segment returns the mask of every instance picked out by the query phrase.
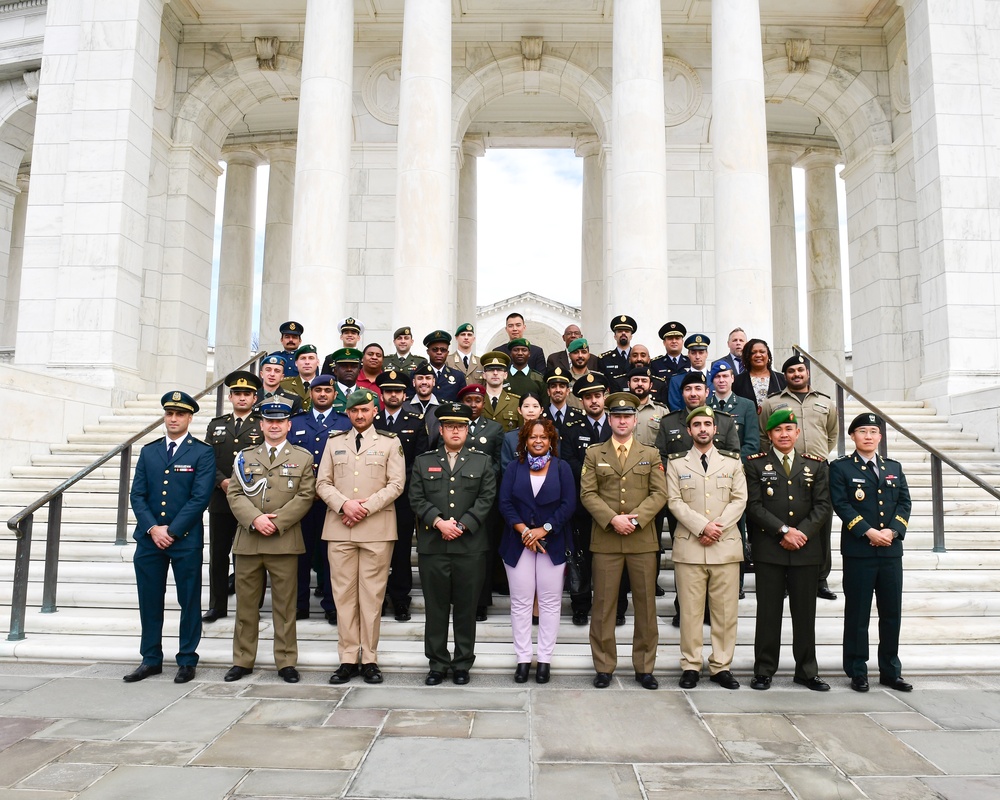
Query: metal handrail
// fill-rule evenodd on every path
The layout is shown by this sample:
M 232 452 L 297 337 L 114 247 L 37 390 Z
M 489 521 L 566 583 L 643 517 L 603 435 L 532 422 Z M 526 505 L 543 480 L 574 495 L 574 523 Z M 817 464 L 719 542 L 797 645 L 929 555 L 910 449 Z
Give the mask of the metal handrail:
M 114 448 L 21 510 L 7 521 L 7 527 L 14 532 L 18 543 L 16 552 L 11 604 L 11 622 L 7 641 L 19 641 L 25 638 L 24 628 L 29 570 L 31 541 L 34 513 L 50 503 L 47 529 L 45 568 L 41 613 L 52 613 L 56 611 L 56 594 L 62 514 L 62 497 L 67 490 L 115 457 L 120 455 L 118 499 L 118 512 L 116 526 L 116 545 L 124 545 L 127 541 L 128 504 L 127 499 L 131 467 L 132 446 L 162 424 L 162 418 L 157 420 Z M 216 416 L 222 413 L 224 378 L 216 381 L 194 396 L 196 400 L 216 391 Z M 253 369 L 267 353 L 261 350 L 235 369 Z
M 946 464 L 958 473 L 1000 501 L 1000 489 L 991 485 L 908 429 L 858 392 L 799 345 L 794 345 L 793 350 L 809 359 L 813 368 L 817 367 L 833 381 L 837 388 L 837 403 L 839 416 L 838 455 L 845 455 L 845 435 L 844 404 L 847 393 L 881 418 L 887 423 L 931 455 L 931 475 L 933 552 L 946 552 L 945 544 L 942 464 Z M 882 455 L 886 456 L 886 443 L 884 437 L 880 445 Z

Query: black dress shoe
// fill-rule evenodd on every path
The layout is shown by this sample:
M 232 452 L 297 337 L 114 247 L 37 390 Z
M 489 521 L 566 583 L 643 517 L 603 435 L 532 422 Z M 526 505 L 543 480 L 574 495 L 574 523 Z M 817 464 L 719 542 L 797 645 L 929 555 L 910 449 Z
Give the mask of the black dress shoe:
M 739 593 L 739 599 L 741 600 L 746 599 L 746 594 L 744 590 L 740 588 Z
M 296 620 L 308 619 L 310 615 L 310 610 L 296 610 Z
M 293 666 L 288 666 L 278 670 L 278 675 L 287 683 L 298 683 L 300 679 L 297 669 Z
M 334 685 L 345 684 L 360 673 L 358 664 L 346 664 L 342 663 L 330 677 L 329 683 Z
M 583 612 L 574 612 L 572 617 L 572 621 L 574 625 L 579 626 L 586 626 L 588 623 L 588 617 L 587 613 Z
M 533 614 L 532 619 L 532 626 L 538 626 L 539 622 L 539 617 Z
M 442 683 L 445 677 L 445 673 L 437 670 L 430 670 L 425 679 L 425 685 L 433 686 L 434 685 L 438 685 Z
M 536 683 L 541 684 L 549 683 L 550 678 L 550 663 L 538 662 L 536 668 Z
M 671 625 L 675 628 L 679 628 L 680 626 L 679 614 L 675 613 L 671 620 Z
M 476 614 L 476 622 L 483 622 L 487 620 L 487 611 L 485 606 L 477 607 Z
M 183 665 L 179 667 L 173 681 L 178 684 L 187 683 L 195 677 L 195 667 L 191 665 Z
M 376 662 L 371 662 L 362 665 L 361 670 L 362 677 L 365 683 L 372 684 L 379 684 L 383 682 L 383 675 Z
M 219 612 L 211 608 L 208 612 L 203 615 L 202 620 L 206 623 L 212 623 L 221 618 L 224 618 L 228 616 L 226 612 Z
M 335 610 L 325 612 L 325 617 L 327 621 L 330 625 L 337 626 L 337 613 Z
M 724 670 L 710 676 L 710 680 L 727 689 L 732 690 L 740 689 L 740 685 L 738 681 L 729 670 Z
M 830 685 L 817 676 L 810 678 L 804 678 L 796 677 L 792 679 L 794 683 L 805 686 L 812 691 L 825 692 L 830 690 Z
M 700 673 L 693 670 L 684 670 L 679 682 L 679 686 L 684 689 L 690 689 L 695 687 L 698 683 L 700 679 Z
M 888 687 L 894 690 L 902 692 L 909 692 L 913 690 L 913 685 L 899 678 L 891 679 L 884 679 L 880 678 L 880 684 Z
M 644 689 L 653 690 L 658 689 L 658 683 L 655 677 L 650 673 L 635 673 L 635 679 Z
M 124 682 L 137 682 L 152 676 L 157 675 L 162 673 L 162 665 L 153 665 L 141 664 L 138 668 L 123 677 Z
M 624 614 L 616 615 L 616 620 L 615 622 L 616 626 L 622 626 L 626 623 L 626 618 Z
M 403 622 L 411 620 L 411 615 L 407 606 L 400 604 L 395 606 L 394 607 L 394 618 L 396 621 Z
M 457 685 L 467 685 L 470 681 L 470 675 L 468 670 L 460 670 L 456 669 L 453 673 L 453 683 Z
M 830 590 L 825 581 L 819 584 L 816 597 L 827 600 L 836 600 L 837 595 Z
M 234 682 L 252 673 L 254 669 L 235 665 L 228 670 L 224 676 L 224 682 Z
M 522 684 L 528 681 L 531 663 L 518 662 L 515 672 L 514 681 L 517 683 Z
M 754 675 L 750 684 L 751 688 L 755 690 L 768 690 L 771 686 L 772 680 L 771 676 L 759 675 Z
M 660 597 L 665 596 L 666 593 L 664 589 L 657 584 L 656 583 L 655 590 L 655 596 Z
M 235 595 L 236 590 L 235 587 L 235 574 L 231 573 L 228 578 L 227 590 L 229 596 Z
M 314 590 L 313 592 L 313 596 L 318 597 L 322 597 L 323 595 L 323 591 L 321 587 L 322 586 L 317 585 Z
M 611 674 L 602 672 L 598 672 L 593 681 L 593 687 L 600 689 L 604 689 L 609 687 L 611 682 Z
M 860 692 L 869 692 L 869 684 L 866 676 L 854 676 L 851 681 L 850 688 L 855 691 Z

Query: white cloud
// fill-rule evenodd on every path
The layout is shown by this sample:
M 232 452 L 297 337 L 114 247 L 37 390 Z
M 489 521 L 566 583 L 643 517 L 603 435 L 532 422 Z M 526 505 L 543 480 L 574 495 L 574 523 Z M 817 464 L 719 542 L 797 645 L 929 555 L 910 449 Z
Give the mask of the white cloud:
M 489 149 L 478 165 L 478 304 L 489 304 L 528 290 L 570 305 L 579 306 L 581 297 L 582 161 L 570 150 L 511 150 Z

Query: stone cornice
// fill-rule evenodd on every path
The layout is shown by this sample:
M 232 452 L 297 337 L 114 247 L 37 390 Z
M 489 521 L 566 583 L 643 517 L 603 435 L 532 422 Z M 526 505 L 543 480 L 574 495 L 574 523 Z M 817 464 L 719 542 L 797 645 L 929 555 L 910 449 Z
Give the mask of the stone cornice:
M 30 12 L 39 9 L 44 9 L 47 5 L 47 0 L 16 0 L 12 2 L 0 2 L 0 16 L 8 14 L 12 14 L 20 12 Z
M 515 307 L 522 309 L 527 305 L 532 305 L 545 307 L 574 319 L 580 319 L 582 310 L 578 307 L 567 305 L 531 292 L 527 292 L 507 298 L 486 306 L 477 306 L 476 312 L 478 317 Z

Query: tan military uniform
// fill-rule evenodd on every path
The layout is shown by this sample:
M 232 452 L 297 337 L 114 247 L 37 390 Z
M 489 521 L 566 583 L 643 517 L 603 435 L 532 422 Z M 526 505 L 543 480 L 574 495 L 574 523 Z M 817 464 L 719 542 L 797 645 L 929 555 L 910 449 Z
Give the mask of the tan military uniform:
M 468 355 L 469 363 L 468 369 L 465 366 L 463 354 L 457 351 L 450 352 L 446 360 L 446 365 L 458 370 L 464 374 L 466 378 L 467 384 L 475 383 L 480 384 L 484 383 L 483 369 L 479 358 L 473 354 Z
M 493 408 L 491 399 L 487 394 L 485 398 L 482 414 L 483 418 L 494 420 L 503 426 L 505 433 L 519 429 L 521 424 L 521 418 L 518 406 L 521 397 L 511 392 L 502 389 L 496 408 Z
M 596 672 L 613 673 L 617 663 L 617 645 L 615 635 L 616 606 L 623 568 L 628 568 L 635 610 L 635 628 L 631 660 L 637 673 L 653 673 L 658 637 L 655 604 L 655 577 L 659 540 L 654 521 L 667 500 L 664 473 L 657 449 L 644 445 L 633 437 L 624 466 L 620 462 L 614 438 L 587 448 L 582 469 L 580 500 L 592 517 L 590 549 L 593 555 L 592 569 L 594 596 L 590 635 L 593 660 Z M 638 526 L 630 535 L 622 536 L 611 527 L 612 517 L 621 514 L 635 514 Z
M 703 467 L 697 449 L 669 456 L 666 478 L 669 510 L 677 519 L 672 551 L 680 610 L 681 669 L 700 672 L 702 667 L 703 611 L 707 594 L 710 609 L 712 650 L 709 660 L 711 675 L 730 669 L 736 642 L 739 586 L 739 564 L 743 559 L 743 544 L 737 524 L 745 509 L 747 497 L 746 479 L 738 452 L 721 451 L 713 447 L 709 454 L 707 472 Z M 698 540 L 707 523 L 719 520 L 724 533 L 718 542 L 705 546 Z
M 827 460 L 837 444 L 838 418 L 836 403 L 826 394 L 813 390 L 803 395 L 796 394 L 787 388 L 766 398 L 761 407 L 759 418 L 761 425 L 760 436 L 761 452 L 770 451 L 771 443 L 765 429 L 765 424 L 770 415 L 776 411 L 787 407 L 795 413 L 800 430 L 800 434 L 795 444 L 795 452 L 801 454 L 805 453 Z
M 633 435 L 644 445 L 653 447 L 655 445 L 662 418 L 670 413 L 669 408 L 663 404 L 650 400 L 638 407 L 638 421 Z
M 378 430 L 373 426 L 363 432 L 359 449 L 356 439 L 358 431 L 354 429 L 331 436 L 318 467 L 316 493 L 328 506 L 322 536 L 328 545 L 332 589 L 338 615 L 338 648 L 341 664 L 376 663 L 382 605 L 385 594 L 393 545 L 397 537 L 395 501 L 404 491 L 406 480 L 405 459 L 400 441 L 394 433 Z M 369 515 L 350 528 L 341 519 L 343 505 L 350 499 L 362 501 Z
M 253 669 L 257 651 L 259 619 L 258 603 L 264 588 L 265 573 L 270 576 L 274 635 L 274 659 L 278 669 L 297 664 L 296 607 L 298 555 L 306 551 L 299 522 L 312 506 L 315 496 L 315 481 L 312 455 L 302 448 L 285 443 L 271 462 L 267 443 L 240 452 L 227 492 L 227 499 L 239 524 L 232 550 L 236 558 L 236 621 L 233 648 L 233 664 Z M 263 513 L 276 515 L 272 521 L 279 530 L 267 537 L 252 527 L 254 520 Z M 247 494 L 263 483 L 267 487 L 254 494 Z

